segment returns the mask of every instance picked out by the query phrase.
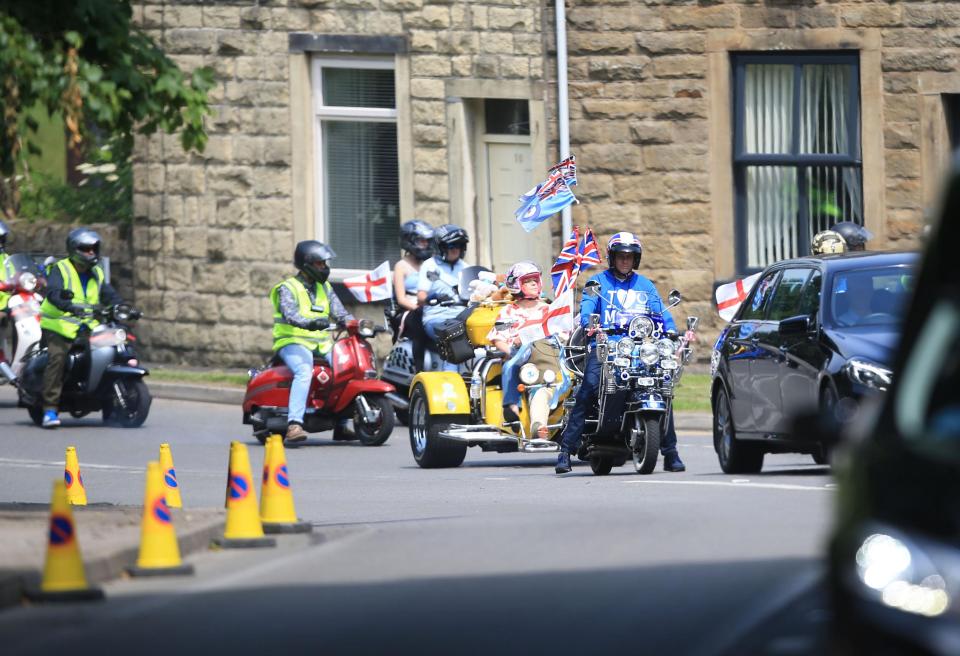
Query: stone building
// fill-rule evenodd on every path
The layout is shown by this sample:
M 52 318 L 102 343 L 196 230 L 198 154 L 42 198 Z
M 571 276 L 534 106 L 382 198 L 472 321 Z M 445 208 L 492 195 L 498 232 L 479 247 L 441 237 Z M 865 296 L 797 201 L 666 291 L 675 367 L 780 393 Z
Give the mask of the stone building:
M 271 311 L 265 297 L 271 285 L 290 272 L 289 255 L 297 239 L 321 238 L 336 249 L 335 281 L 398 256 L 397 227 L 410 218 L 464 225 L 472 234 L 468 260 L 499 268 L 525 256 L 549 266 L 562 238 L 558 218 L 526 235 L 512 219 L 517 200 L 558 159 L 556 43 L 553 2 L 524 0 L 252 0 L 209 4 L 175 1 L 134 3 L 137 22 L 185 68 L 209 64 L 217 73 L 208 149 L 201 155 L 183 153 L 175 137 L 155 137 L 138 142 L 135 184 L 136 301 L 153 317 L 141 330 L 154 360 L 246 365 L 270 348 Z M 572 221 L 593 227 L 602 243 L 611 232 L 630 228 L 645 241 L 644 270 L 663 292 L 677 286 L 688 299 L 679 314 L 699 314 L 710 331 L 720 324 L 710 301 L 715 284 L 807 249 L 812 232 L 843 217 L 863 223 L 875 234 L 872 248 L 912 248 L 926 212 L 932 207 L 947 153 L 960 138 L 954 122 L 960 102 L 960 5 L 938 2 L 730 0 L 584 0 L 566 5 L 571 150 L 578 156 L 580 180 Z

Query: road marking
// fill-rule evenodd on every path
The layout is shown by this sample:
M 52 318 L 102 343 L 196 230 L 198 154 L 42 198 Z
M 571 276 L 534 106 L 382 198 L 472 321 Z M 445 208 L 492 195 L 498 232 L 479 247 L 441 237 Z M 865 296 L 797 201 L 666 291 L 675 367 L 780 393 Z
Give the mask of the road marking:
M 510 480 L 506 477 L 484 477 L 483 481 L 484 480 L 495 481 L 503 481 Z
M 0 458 L 0 467 L 5 466 L 27 468 L 46 468 L 63 469 L 64 465 L 64 461 L 23 460 L 8 458 Z M 142 474 L 146 471 L 145 467 L 141 467 L 117 465 L 91 463 L 84 461 L 82 465 L 83 470 L 103 470 L 134 474 Z M 179 473 L 206 474 L 211 474 L 222 475 L 223 471 L 182 469 L 178 467 Z
M 736 484 L 750 483 L 749 479 L 733 479 L 729 482 Z
M 811 491 L 833 491 L 833 486 L 830 484 L 818 487 L 787 484 L 761 483 L 755 483 L 731 481 L 688 481 L 666 480 L 631 480 L 622 482 L 625 484 L 653 484 L 676 485 L 709 486 L 768 489 Z

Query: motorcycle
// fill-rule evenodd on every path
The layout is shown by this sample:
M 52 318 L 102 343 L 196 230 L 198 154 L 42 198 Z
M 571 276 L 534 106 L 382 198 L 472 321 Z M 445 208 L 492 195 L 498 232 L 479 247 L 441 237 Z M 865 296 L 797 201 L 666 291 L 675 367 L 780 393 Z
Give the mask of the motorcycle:
M 567 367 L 582 379 L 586 357 L 597 357 L 602 366 L 596 401 L 588 411 L 582 442 L 577 454 L 580 459 L 589 461 L 594 475 L 605 475 L 631 458 L 637 473 L 650 475 L 656 467 L 661 441 L 672 406 L 674 390 L 692 353 L 686 338 L 665 330 L 662 315 L 648 311 L 645 300 L 635 298 L 629 303 L 615 303 L 616 321 L 601 329 L 599 315 L 590 315 L 589 326 L 596 333 L 596 347 L 592 354 L 586 351 L 583 328 L 578 328 L 572 336 L 565 355 Z M 681 302 L 680 292 L 673 290 L 669 293 L 667 310 Z M 591 282 L 584 287 L 584 294 L 596 297 L 599 293 L 599 283 Z M 699 321 L 697 317 L 687 317 L 687 331 L 695 331 Z M 575 402 L 572 395 L 564 404 L 571 410 Z M 610 335 L 622 336 L 618 341 L 609 340 Z
M 134 348 L 135 338 L 126 324 L 142 317 L 142 313 L 125 303 L 108 306 L 86 306 L 89 316 L 101 322 L 92 329 L 83 325 L 69 351 L 64 373 L 60 410 L 75 418 L 80 418 L 92 412 L 101 411 L 104 423 L 118 425 L 129 428 L 139 427 L 146 421 L 152 400 L 149 390 L 143 379 L 149 371 L 141 366 Z M 43 412 L 42 399 L 43 373 L 48 361 L 47 348 L 35 345 L 25 354 L 18 389 L 19 405 L 27 409 L 35 425 L 42 426 Z M 69 290 L 64 290 L 64 297 L 69 299 Z
M 355 435 L 365 446 L 379 446 L 389 438 L 395 423 L 393 407 L 388 395 L 395 394 L 395 387 L 378 379 L 374 354 L 366 340 L 388 330 L 367 320 L 351 320 L 328 329 L 335 332 L 334 343 L 328 359 L 315 358 L 303 427 L 309 433 L 334 429 L 340 420 L 347 417 L 353 417 Z M 263 367 L 250 370 L 243 406 L 243 424 L 252 425 L 254 436 L 264 445 L 269 434 L 286 432 L 289 392 L 294 375 L 275 353 Z
M 40 305 L 43 299 L 41 292 L 45 285 L 45 278 L 41 268 L 29 254 L 15 254 L 6 259 L 0 274 L 0 291 L 9 294 L 4 307 L 0 308 L 0 375 L 0 381 L 15 384 L 22 368 L 25 354 L 39 342 L 41 337 L 40 318 Z

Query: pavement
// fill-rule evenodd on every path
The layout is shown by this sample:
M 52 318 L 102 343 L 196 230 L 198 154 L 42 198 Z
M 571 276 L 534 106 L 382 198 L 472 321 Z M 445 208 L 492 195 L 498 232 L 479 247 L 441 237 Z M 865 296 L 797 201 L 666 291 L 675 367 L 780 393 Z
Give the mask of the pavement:
M 85 507 L 74 507 L 74 516 L 80 548 L 89 585 L 93 586 L 124 575 L 124 570 L 135 563 L 139 549 L 142 508 L 138 506 L 120 506 L 109 504 L 92 504 Z M 25 591 L 39 588 L 47 546 L 49 510 L 48 504 L 0 503 L 0 608 L 22 603 Z M 208 548 L 211 540 L 222 535 L 226 513 L 220 508 L 174 510 L 174 523 L 182 556 Z M 170 382 L 147 379 L 153 397 L 240 406 L 244 393 L 243 388 L 227 385 Z M 710 431 L 712 418 L 709 412 L 678 412 L 675 416 L 678 433 Z

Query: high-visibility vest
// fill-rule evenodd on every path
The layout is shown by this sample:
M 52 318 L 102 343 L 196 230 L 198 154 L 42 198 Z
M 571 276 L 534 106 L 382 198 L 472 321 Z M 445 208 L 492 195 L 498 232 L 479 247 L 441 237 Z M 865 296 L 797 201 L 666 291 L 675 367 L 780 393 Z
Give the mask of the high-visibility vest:
M 98 305 L 100 301 L 100 292 L 105 276 L 103 269 L 97 264 L 91 270 L 91 275 L 85 288 L 82 286 L 79 274 L 71 261 L 66 258 L 55 263 L 54 267 L 58 269 L 64 282 L 64 289 L 72 291 L 73 295 L 70 303 L 80 305 Z M 92 328 L 100 323 L 91 317 L 79 317 L 67 312 L 62 311 L 46 297 L 41 305 L 41 328 L 55 332 L 68 339 L 72 340 L 76 338 L 81 325 L 86 325 Z
M 330 333 L 324 330 L 309 330 L 286 323 L 280 310 L 279 289 L 285 286 L 294 296 L 297 301 L 300 315 L 308 320 L 330 318 L 329 296 L 332 292 L 327 283 L 315 285 L 315 301 L 311 303 L 307 289 L 299 278 L 292 277 L 275 286 L 271 291 L 270 297 L 274 308 L 273 347 L 275 352 L 289 344 L 300 344 L 325 356 L 331 350 L 333 342 Z
M 5 252 L 0 252 L 0 282 L 6 282 L 7 274 L 5 270 L 5 266 L 8 256 Z M 6 310 L 7 303 L 11 295 L 11 293 L 0 291 L 0 313 Z

